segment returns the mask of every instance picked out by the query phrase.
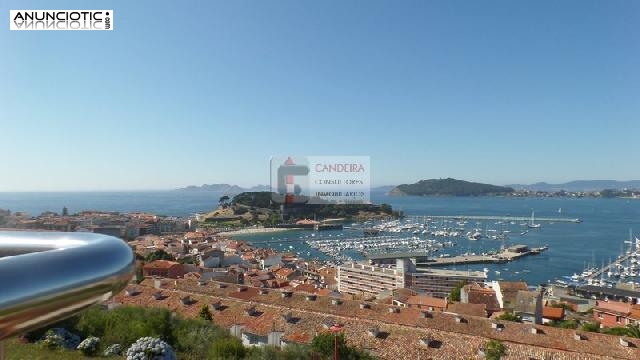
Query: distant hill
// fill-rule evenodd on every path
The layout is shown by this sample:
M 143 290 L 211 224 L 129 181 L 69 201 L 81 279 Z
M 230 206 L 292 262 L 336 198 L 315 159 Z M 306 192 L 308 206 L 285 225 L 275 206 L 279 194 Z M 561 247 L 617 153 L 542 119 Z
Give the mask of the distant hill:
M 404 184 L 396 186 L 390 193 L 390 195 L 405 195 L 420 196 L 437 195 L 460 196 L 502 195 L 514 192 L 513 188 L 465 181 L 449 178 L 445 179 L 438 179 L 422 180 L 414 184 Z
M 370 191 L 373 194 L 386 194 L 392 191 L 392 190 L 396 187 L 392 185 L 388 185 L 386 186 L 372 187 Z
M 177 189 L 177 191 L 206 191 L 217 192 L 234 193 L 239 193 L 244 191 L 244 189 L 236 185 L 224 184 L 203 184 L 202 186 L 198 186 L 192 185 L 182 188 Z
M 519 190 L 555 192 L 561 190 L 573 192 L 576 191 L 599 191 L 605 189 L 620 190 L 625 188 L 632 189 L 640 189 L 640 180 L 623 181 L 609 180 L 578 180 L 559 184 L 551 184 L 543 182 L 527 185 L 519 184 L 505 185 Z
M 203 184 L 202 186 L 198 186 L 192 185 L 182 188 L 176 189 L 176 191 L 199 191 L 216 192 L 230 194 L 237 194 L 248 191 L 254 192 L 259 191 L 269 191 L 270 187 L 266 185 L 257 185 L 250 188 L 244 188 L 236 185 L 224 184 Z

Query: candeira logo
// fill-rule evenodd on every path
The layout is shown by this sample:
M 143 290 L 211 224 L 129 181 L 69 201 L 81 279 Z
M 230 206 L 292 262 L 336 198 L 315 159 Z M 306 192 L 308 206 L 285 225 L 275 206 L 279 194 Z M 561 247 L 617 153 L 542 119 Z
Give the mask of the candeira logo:
M 10 30 L 113 30 L 113 10 L 10 10 Z
M 359 204 L 370 203 L 370 160 L 368 156 L 273 156 L 270 161 L 272 202 L 282 204 Z

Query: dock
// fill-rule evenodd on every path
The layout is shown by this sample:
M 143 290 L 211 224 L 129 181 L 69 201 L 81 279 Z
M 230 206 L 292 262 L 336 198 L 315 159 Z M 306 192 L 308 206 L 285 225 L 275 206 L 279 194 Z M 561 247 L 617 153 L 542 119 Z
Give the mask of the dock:
M 589 275 L 584 277 L 587 280 L 591 279 L 595 279 L 602 275 L 606 273 L 611 269 L 612 269 L 618 266 L 617 265 L 622 263 L 630 259 L 636 255 L 633 251 L 629 254 L 624 254 L 626 255 L 619 257 L 615 262 L 608 264 L 610 265 L 605 266 Z
M 436 258 L 429 259 L 428 261 L 416 263 L 417 266 L 444 266 L 470 264 L 491 263 L 507 263 L 525 256 L 533 255 L 537 255 L 549 248 L 545 247 L 535 248 L 530 249 L 525 245 L 515 245 L 494 255 L 462 255 L 450 257 Z
M 415 222 L 424 222 L 428 219 L 465 221 L 466 220 L 486 221 L 521 222 L 529 222 L 532 217 L 522 216 L 488 216 L 478 215 L 476 216 L 472 215 L 408 215 L 404 218 L 413 220 Z M 535 217 L 535 222 L 548 222 L 571 223 L 581 223 L 583 219 L 577 218 L 545 217 Z

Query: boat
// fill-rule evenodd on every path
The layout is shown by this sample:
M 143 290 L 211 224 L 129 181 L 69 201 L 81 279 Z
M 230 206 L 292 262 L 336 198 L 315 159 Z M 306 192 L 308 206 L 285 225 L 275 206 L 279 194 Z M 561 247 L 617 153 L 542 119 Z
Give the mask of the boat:
M 529 228 L 540 228 L 541 226 L 541 224 L 536 224 L 534 221 L 534 212 L 532 212 L 531 219 L 530 223 L 526 226 Z
M 470 240 L 474 241 L 479 240 L 482 236 L 482 234 L 477 230 L 473 232 L 468 232 L 467 235 L 468 240 Z

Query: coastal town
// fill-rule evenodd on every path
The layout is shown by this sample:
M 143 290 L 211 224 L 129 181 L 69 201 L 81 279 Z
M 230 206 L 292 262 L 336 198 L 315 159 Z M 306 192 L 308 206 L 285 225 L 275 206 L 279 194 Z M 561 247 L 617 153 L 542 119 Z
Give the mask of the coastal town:
M 545 248 L 530 249 L 523 245 L 514 245 L 497 254 L 468 255 L 455 258 L 437 257 L 428 252 L 401 252 L 373 253 L 360 260 L 343 258 L 339 261 L 313 258 L 299 252 L 254 245 L 241 237 L 248 234 L 285 232 L 292 228 L 317 230 L 323 219 L 313 220 L 290 216 L 286 222 L 262 208 L 251 209 L 254 221 L 243 221 L 233 214 L 240 208 L 228 196 L 209 214 L 186 217 L 164 216 L 143 212 L 125 213 L 87 210 L 72 214 L 65 208 L 59 213 L 49 212 L 37 215 L 0 210 L 2 230 L 90 232 L 118 237 L 127 242 L 135 253 L 137 274 L 125 291 L 106 303 L 110 308 L 126 305 L 163 308 L 188 317 L 196 317 L 203 306 L 211 310 L 213 322 L 226 328 L 246 346 L 285 346 L 292 343 L 308 343 L 317 335 L 339 325 L 348 342 L 382 359 L 423 357 L 445 359 L 472 358 L 483 354 L 486 341 L 499 341 L 505 345 L 510 358 L 604 359 L 608 358 L 637 359 L 640 355 L 640 291 L 634 287 L 609 287 L 591 283 L 569 284 L 565 283 L 529 284 L 523 281 L 488 280 L 486 272 L 443 269 L 435 265 L 456 262 L 518 261 L 519 257 L 538 254 Z M 640 249 L 637 245 L 625 259 L 637 264 Z M 306 239 L 311 243 L 330 248 L 332 244 Z M 379 219 L 382 214 L 367 214 Z M 367 236 L 362 232 L 363 245 Z

